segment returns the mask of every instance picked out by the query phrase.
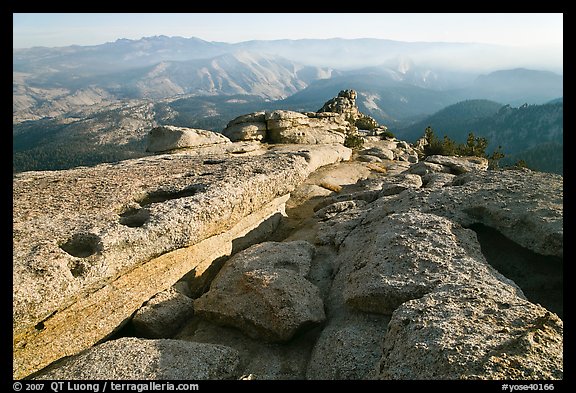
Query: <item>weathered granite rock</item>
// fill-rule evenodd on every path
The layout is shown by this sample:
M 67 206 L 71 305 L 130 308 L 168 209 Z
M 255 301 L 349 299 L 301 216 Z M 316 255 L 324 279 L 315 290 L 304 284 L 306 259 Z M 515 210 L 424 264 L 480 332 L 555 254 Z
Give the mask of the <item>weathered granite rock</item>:
M 488 160 L 483 157 L 463 157 L 449 156 L 434 155 L 426 157 L 425 161 L 427 162 L 445 166 L 449 168 L 451 173 L 457 175 L 471 171 L 476 170 L 486 170 L 488 167 Z
M 367 130 L 378 128 L 379 126 L 378 122 L 373 118 L 359 111 L 356 102 L 357 93 L 353 90 L 343 90 L 338 93 L 338 96 L 327 101 L 317 112 L 320 113 L 337 113 L 343 115 L 344 118 L 352 123 L 356 129 Z
M 270 143 L 310 144 L 344 143 L 345 137 L 351 125 L 341 116 L 335 114 L 330 116 L 313 118 L 309 117 L 302 113 L 282 110 L 266 112 L 267 132 Z
M 389 149 L 383 147 L 379 148 L 377 147 L 373 147 L 371 148 L 365 149 L 359 152 L 359 155 L 375 156 L 381 159 L 390 160 L 394 160 L 395 156 L 393 151 Z
M 385 185 L 389 185 L 396 184 L 404 180 L 404 174 L 398 174 L 389 176 L 381 178 L 372 178 L 360 180 L 356 183 L 358 190 L 350 192 L 342 193 L 325 200 L 325 203 L 319 204 L 317 210 L 318 210 L 334 202 L 353 201 L 357 200 L 360 201 L 364 201 L 367 203 L 371 203 L 380 197 L 382 190 Z M 413 187 L 417 187 L 417 179 L 414 179 Z
M 406 161 L 412 163 L 417 163 L 418 161 L 418 154 L 412 149 L 403 150 L 401 149 L 396 149 L 394 152 L 395 159 L 402 161 Z
M 378 123 L 371 117 L 361 113 L 356 105 L 356 92 L 352 90 L 342 90 L 338 96 L 330 100 L 317 112 L 307 112 L 303 113 L 284 110 L 278 110 L 267 112 L 256 112 L 240 116 L 230 121 L 222 132 L 233 141 L 268 141 L 272 143 L 313 144 L 336 143 L 344 143 L 346 135 L 357 131 L 358 128 L 371 128 L 378 127 Z M 399 153 L 404 156 L 403 152 Z
M 359 155 L 357 159 L 362 162 L 377 163 L 382 163 L 383 161 L 384 160 L 376 156 L 370 155 Z
M 354 228 L 361 223 L 366 212 L 362 209 L 360 201 L 353 201 L 353 204 L 347 205 L 347 209 L 340 212 L 330 217 L 330 219 L 320 222 L 319 229 L 316 235 L 316 243 L 322 245 L 332 245 L 338 249 L 342 243 Z M 330 210 L 330 205 L 325 208 Z
M 289 144 L 291 145 L 274 145 L 269 148 L 268 153 L 271 156 L 275 155 L 294 154 L 304 158 L 306 161 L 310 170 L 310 175 L 314 177 L 314 172 L 321 167 L 330 165 L 330 160 L 333 164 L 350 160 L 352 153 L 352 149 L 351 149 L 339 144 L 317 145 L 310 146 L 305 144 L 301 145 Z
M 304 113 L 281 110 L 266 112 L 257 112 L 241 116 L 231 121 L 222 132 L 233 141 L 268 141 L 272 143 L 291 144 L 320 144 L 343 143 L 346 135 L 350 131 L 352 126 L 340 113 L 320 113 L 308 112 Z
M 261 111 L 240 116 L 230 121 L 222 132 L 222 133 L 233 141 L 263 141 L 267 135 L 267 128 L 265 116 L 265 111 Z
M 419 162 L 408 169 L 408 172 L 422 176 L 432 173 L 450 173 L 456 175 L 476 170 L 486 170 L 488 166 L 488 159 L 481 157 L 462 157 L 450 156 L 432 155 L 434 156 L 429 156 L 423 161 Z
M 539 306 L 517 297 L 509 292 L 487 285 L 476 285 L 473 278 L 468 284 L 450 284 L 420 298 L 404 303 L 393 313 L 384 342 L 384 350 L 379 370 L 379 379 L 495 379 L 500 380 L 563 379 L 563 323 L 558 317 Z
M 385 178 L 382 182 L 381 190 L 379 196 L 385 196 L 390 195 L 397 194 L 407 189 L 414 188 L 418 188 L 422 186 L 422 179 L 420 176 L 412 174 L 403 174 L 399 175 L 391 176 Z
M 326 220 L 331 218 L 341 213 L 351 209 L 356 209 L 364 207 L 366 205 L 366 201 L 360 200 L 348 200 L 346 201 L 336 202 L 329 205 L 319 210 L 315 213 L 315 217 L 316 217 L 322 220 Z
M 407 170 L 407 172 L 410 173 L 422 176 L 433 173 L 450 173 L 450 168 L 443 165 L 433 163 L 426 161 L 420 161 L 415 164 L 411 166 Z
M 308 379 L 371 379 L 380 361 L 383 340 L 389 315 L 363 313 L 348 306 L 343 297 L 345 282 L 350 270 L 348 265 L 357 258 L 352 255 L 352 247 L 349 248 L 350 254 L 343 255 L 342 245 L 362 222 L 371 205 L 363 200 L 352 200 L 347 203 L 343 201 L 319 210 L 317 218 L 321 220 L 317 228 L 317 250 L 324 250 L 329 247 L 338 251 L 334 254 L 319 253 L 314 265 L 317 270 L 325 269 L 324 275 L 330 278 L 330 284 L 321 286 L 327 288 L 323 292 L 327 318 L 324 328 L 315 344 L 309 361 L 306 375 Z M 368 187 L 377 186 L 379 182 L 366 180 L 362 182 Z M 354 251 L 361 252 L 356 247 Z M 371 238 L 368 233 L 366 239 Z M 364 245 L 359 243 L 360 248 Z
M 526 227 L 523 233 L 543 231 L 553 234 L 562 228 L 562 188 L 559 176 L 529 172 L 475 170 L 457 177 L 440 188 L 410 188 L 400 193 L 382 197 L 360 208 L 350 205 L 338 205 L 335 215 L 323 215 L 317 234 L 321 244 L 334 244 L 339 250 L 332 268 L 336 272 L 326 304 L 328 322 L 314 348 L 308 367 L 307 378 L 370 378 L 374 376 L 369 370 L 375 370 L 379 378 L 418 379 L 487 379 L 562 378 L 562 321 L 542 307 L 528 302 L 517 285 L 487 264 L 473 230 L 462 228 L 459 222 L 467 225 L 483 216 L 470 217 L 467 211 L 470 203 L 482 203 L 492 214 L 501 213 L 499 225 L 517 221 L 514 215 L 523 210 L 533 223 L 540 222 L 542 229 L 533 224 Z M 382 313 L 382 319 L 351 319 L 350 306 L 371 316 Z M 375 361 L 374 350 L 383 350 L 381 359 Z M 518 201 L 517 211 L 510 207 Z
M 222 145 L 226 148 L 225 150 L 227 153 L 238 154 L 252 153 L 253 154 L 263 154 L 264 152 L 260 150 L 264 149 L 260 143 L 247 141 L 245 142 L 238 142 Z
M 390 316 L 363 313 L 352 310 L 346 310 L 338 313 L 323 330 L 315 345 L 309 361 L 306 375 L 307 379 L 316 380 L 359 380 L 374 379 L 376 368 L 380 361 L 383 349 L 383 339 Z
M 364 141 L 364 149 L 358 152 L 358 160 L 368 162 L 391 161 L 393 160 L 402 162 L 417 163 L 418 161 L 418 154 L 407 142 L 399 140 L 395 138 L 389 138 L 381 139 L 380 137 L 369 136 L 363 137 Z M 419 174 L 421 173 L 409 172 Z
M 304 241 L 283 243 L 268 242 L 253 246 L 233 256 L 223 267 L 212 283 L 209 291 L 194 302 L 195 313 L 202 317 L 220 324 L 237 327 L 250 337 L 273 342 L 289 340 L 297 332 L 307 327 L 322 322 L 325 318 L 322 300 L 317 287 L 305 279 L 309 271 L 311 260 L 314 254 L 314 246 Z
M 478 222 L 496 229 L 511 240 L 533 251 L 544 255 L 563 256 L 563 176 L 548 173 L 529 171 L 499 170 L 497 171 L 475 171 L 456 177 L 447 197 L 459 207 L 452 213 L 447 212 L 446 216 L 455 220 L 466 226 Z M 440 206 L 439 212 L 443 210 Z M 444 205 L 448 205 L 447 200 Z
M 315 198 L 306 209 L 291 206 L 308 223 L 289 235 L 288 240 L 304 239 L 317 245 L 308 263 L 293 262 L 288 252 L 262 252 L 246 271 L 239 269 L 222 284 L 215 280 L 212 289 L 222 290 L 226 310 L 234 310 L 224 317 L 205 314 L 195 315 L 178 339 L 225 345 L 237 350 L 238 363 L 226 378 L 259 379 L 423 379 L 537 379 L 562 378 L 562 321 L 545 309 L 527 301 L 518 287 L 487 264 L 473 230 L 465 228 L 479 223 L 499 231 L 520 244 L 547 255 L 563 256 L 562 177 L 528 171 L 487 171 L 482 160 L 454 157 L 422 162 L 405 171 L 409 161 L 386 163 L 386 172 L 369 171 L 370 164 L 353 163 L 367 172 L 348 184 L 335 178 L 325 186 L 340 185 L 337 192 L 321 193 L 314 189 L 308 190 Z M 265 205 L 284 175 L 288 183 L 282 192 L 334 157 L 346 160 L 350 152 L 339 145 L 277 145 L 264 155 L 256 150 L 253 157 L 235 157 L 232 163 L 251 167 L 250 172 L 226 167 L 231 155 L 197 157 L 181 152 L 132 167 L 144 168 L 138 195 L 131 184 L 123 185 L 131 196 L 126 201 L 112 193 L 115 222 L 98 226 L 85 219 L 70 220 L 67 212 L 52 208 L 45 217 L 34 212 L 39 205 L 21 213 L 28 200 L 23 200 L 15 216 L 14 251 L 23 262 L 13 264 L 22 272 L 32 268 L 36 278 L 55 277 L 67 302 L 47 318 L 33 321 L 14 336 L 15 375 L 25 376 L 59 357 L 74 354 L 102 339 L 131 315 L 145 301 L 186 274 L 202 274 L 215 258 L 230 254 L 233 240 L 237 251 L 252 243 L 240 238 L 265 219 L 282 215 L 287 195 Z M 38 177 L 15 176 L 16 196 L 26 198 L 39 181 L 42 196 L 58 194 L 43 183 L 62 182 L 64 191 L 72 188 L 70 180 L 45 173 Z M 164 255 L 141 258 L 147 243 L 133 240 L 152 227 L 158 230 L 157 244 L 181 244 Z M 170 229 L 174 222 L 183 229 L 200 219 L 214 223 L 205 239 L 193 244 L 181 239 L 181 229 Z M 124 255 L 108 236 L 116 228 L 127 227 L 131 237 L 122 238 L 122 251 L 139 260 L 136 266 L 125 264 L 120 271 L 107 257 Z M 367 139 L 366 148 L 390 148 L 396 160 L 410 159 L 410 146 L 400 141 Z M 156 165 L 176 195 L 148 191 L 149 164 Z M 47 227 L 62 240 L 50 242 L 49 236 L 29 249 L 18 248 L 23 236 Z M 208 206 L 216 200 L 218 209 L 193 216 L 187 211 L 200 202 L 192 198 L 202 193 Z M 50 263 L 50 254 L 57 254 L 72 278 L 71 284 L 60 278 Z M 196 172 L 192 163 L 185 171 L 166 166 L 163 161 L 180 160 L 182 154 L 202 167 Z M 80 177 L 90 188 L 83 195 L 114 188 L 104 175 L 97 184 Z M 273 183 L 251 182 L 252 191 L 242 189 L 247 177 L 271 177 Z M 232 189 L 242 202 L 228 205 L 220 203 Z M 313 322 L 294 311 L 308 306 L 317 317 Z M 16 289 L 19 301 L 43 294 Z M 99 217 L 104 213 L 85 202 L 89 215 Z M 281 161 L 281 176 L 265 161 Z M 255 202 L 260 209 L 246 215 L 245 205 Z M 334 116 L 326 111 L 316 117 L 306 114 L 309 119 L 327 119 Z M 59 227 L 44 224 L 47 217 L 59 219 Z M 36 290 L 39 285 L 30 279 L 19 281 Z M 64 193 L 63 199 L 81 200 L 75 193 Z M 110 276 L 89 281 L 104 269 Z M 208 185 L 226 189 L 227 193 L 215 193 Z M 82 231 L 65 229 L 74 221 Z M 234 227 L 221 227 L 231 216 Z M 273 266 L 277 260 L 287 262 L 288 267 Z M 297 243 L 263 243 L 290 247 Z M 237 183 L 225 176 L 244 176 Z M 163 221 L 173 208 L 178 213 Z M 324 168 L 305 180 L 311 182 Z M 297 320 L 300 326 L 290 325 L 287 320 Z M 161 211 L 165 202 L 174 204 Z M 48 289 L 49 301 L 55 295 Z M 341 165 L 341 173 L 350 166 Z
M 347 114 L 348 115 L 355 120 L 361 115 L 356 104 L 356 99 L 357 95 L 356 91 L 352 90 L 343 90 L 338 93 L 337 97 L 331 99 L 326 102 L 317 112 L 331 112 L 343 114 Z
M 379 128 L 379 125 L 377 121 L 373 118 L 369 116 L 364 114 L 360 114 L 360 117 L 355 121 L 354 125 L 360 130 L 373 130 Z M 375 135 L 379 135 L 376 131 Z
M 230 139 L 221 134 L 206 130 L 186 128 L 167 125 L 153 128 L 149 133 L 147 151 L 152 152 L 160 152 L 191 147 L 198 147 L 216 144 L 230 143 Z
M 398 141 L 397 143 L 397 147 L 401 149 L 407 150 L 411 149 L 411 147 L 409 143 L 405 141 Z
M 15 175 L 13 183 L 13 253 L 13 286 L 14 377 L 21 378 L 64 356 L 72 355 L 104 338 L 120 325 L 145 301 L 160 291 L 168 288 L 190 270 L 195 269 L 199 275 L 217 258 L 231 252 L 233 240 L 251 231 L 264 221 L 283 212 L 286 195 L 320 166 L 349 157 L 351 150 L 341 145 L 307 146 L 307 153 L 285 151 L 250 157 L 197 157 L 185 154 L 162 155 L 64 171 L 28 172 Z
M 392 163 L 387 165 L 386 169 L 388 174 L 391 175 L 396 175 L 402 173 L 408 169 L 412 164 L 406 161 L 395 161 Z
M 306 116 L 310 119 L 312 125 L 317 128 L 348 134 L 354 131 L 356 129 L 354 127 L 345 117 L 338 113 L 326 112 L 322 113 L 312 112 L 305 112 Z
M 493 286 L 508 284 L 511 288 L 502 290 L 517 291 L 518 296 L 524 297 L 521 291 L 487 264 L 482 254 L 474 232 L 439 216 L 411 210 L 407 212 L 387 215 L 385 211 L 377 218 L 373 216 L 366 220 L 349 235 L 344 245 L 345 249 L 352 247 L 351 251 L 343 252 L 355 254 L 354 266 L 348 276 L 344 289 L 343 296 L 347 304 L 366 312 L 380 313 L 389 315 L 404 302 L 421 297 L 442 283 L 467 281 L 473 276 L 475 281 L 492 283 Z M 366 233 L 370 234 L 369 240 L 364 239 Z
M 359 180 L 366 179 L 371 173 L 370 169 L 360 162 L 350 161 L 323 167 L 311 174 L 306 181 L 292 192 L 289 200 L 286 205 L 287 216 L 282 222 L 271 240 L 277 241 L 298 240 L 306 240 L 316 244 L 315 233 L 315 227 L 318 220 L 314 218 L 315 212 L 332 203 L 336 202 L 340 193 L 348 194 L 350 190 L 355 188 Z M 298 236 L 294 238 L 290 235 L 298 231 Z M 302 228 L 308 228 L 303 232 L 295 227 Z M 307 237 L 304 232 L 310 232 L 311 237 Z M 357 199 L 362 199 L 360 194 Z
M 425 136 L 423 136 L 419 138 L 413 145 L 414 150 L 418 153 L 419 157 L 423 156 L 425 147 L 428 145 L 428 141 Z
M 381 137 L 377 137 L 371 136 L 373 137 L 364 137 L 365 141 L 364 145 L 363 145 L 365 149 L 375 148 L 376 149 L 384 149 L 392 151 L 397 150 L 399 146 L 400 141 L 395 138 L 388 138 L 382 139 Z
M 434 189 L 435 188 L 440 188 L 451 184 L 455 177 L 455 175 L 448 173 L 443 173 L 431 172 L 433 173 L 428 173 L 422 176 L 423 187 Z
M 366 135 L 369 136 L 378 136 L 382 137 L 384 133 L 385 133 L 388 131 L 388 127 L 381 125 L 379 125 L 369 130 L 365 130 L 367 131 Z M 384 137 L 386 138 L 390 137 L 388 136 Z
M 238 375 L 239 356 L 237 351 L 226 346 L 165 339 L 151 340 L 128 337 L 109 341 L 91 348 L 75 356 L 66 359 L 38 375 L 34 379 L 71 380 L 188 380 L 236 379 Z
M 180 154 L 185 154 L 191 156 L 224 156 L 241 155 L 248 156 L 261 155 L 265 153 L 267 149 L 265 145 L 257 141 L 239 141 L 241 142 L 224 143 L 193 147 L 189 147 L 168 151 L 166 153 L 177 155 Z
M 239 375 L 247 376 L 251 375 L 250 379 L 283 380 L 306 379 L 306 368 L 312 345 L 316 339 L 315 329 L 293 338 L 289 343 L 271 343 L 249 337 L 236 328 L 218 325 L 197 316 L 189 325 L 185 327 L 177 337 L 182 340 L 205 343 L 215 343 L 229 347 L 238 351 L 240 360 L 239 369 Z
M 179 330 L 194 314 L 193 303 L 192 299 L 171 288 L 157 294 L 145 303 L 135 314 L 131 321 L 135 331 L 139 337 L 152 338 L 172 338 Z
M 173 285 L 169 290 L 173 290 L 180 294 L 185 296 L 189 298 L 193 298 L 194 297 L 189 283 L 186 279 L 186 277 L 185 277 L 183 278 L 182 278 Z
M 423 187 L 419 189 L 409 189 L 402 193 L 382 198 L 374 202 L 378 207 L 390 212 L 399 212 L 414 209 L 443 216 L 466 227 L 479 223 L 495 229 L 518 244 L 540 254 L 562 257 L 563 253 L 563 185 L 562 176 L 527 170 L 503 170 L 475 171 L 456 176 L 452 182 L 439 189 Z

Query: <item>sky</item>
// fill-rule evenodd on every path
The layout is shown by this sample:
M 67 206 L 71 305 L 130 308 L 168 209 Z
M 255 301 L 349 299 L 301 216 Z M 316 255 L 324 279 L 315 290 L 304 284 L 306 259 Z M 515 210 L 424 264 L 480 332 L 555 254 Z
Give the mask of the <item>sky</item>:
M 13 48 L 27 48 L 37 46 L 55 47 L 73 45 L 96 45 L 114 41 L 120 38 L 137 39 L 144 37 L 159 35 L 201 38 L 207 41 L 216 41 L 232 43 L 251 40 L 322 38 L 378 38 L 402 41 L 449 42 L 470 42 L 541 48 L 554 46 L 563 47 L 563 13 L 489 13 L 479 14 L 435 13 L 431 14 L 413 13 L 404 14 L 364 13 L 193 13 L 186 14 L 155 13 L 110 13 L 106 14 L 90 13 L 14 13 L 13 18 Z

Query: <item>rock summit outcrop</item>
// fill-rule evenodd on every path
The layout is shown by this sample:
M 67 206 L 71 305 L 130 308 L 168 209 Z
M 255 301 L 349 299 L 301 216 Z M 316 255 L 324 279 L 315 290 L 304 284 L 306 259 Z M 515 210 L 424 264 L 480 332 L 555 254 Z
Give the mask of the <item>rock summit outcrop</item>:
M 360 112 L 356 104 L 356 100 L 357 94 L 355 90 L 343 90 L 338 93 L 337 97 L 335 97 L 327 101 L 317 112 L 321 113 L 324 112 L 331 112 L 338 113 L 346 115 L 353 120 L 357 120 L 360 116 Z
M 521 288 L 495 270 L 487 261 L 474 231 L 468 228 L 477 223 L 483 223 L 514 238 L 518 244 L 550 257 L 544 264 L 555 265 L 554 269 L 563 269 L 554 257 L 562 254 L 562 200 L 562 180 L 559 176 L 528 171 L 471 169 L 466 173 L 447 179 L 443 187 L 429 187 L 423 182 L 389 192 L 363 194 L 363 202 L 342 206 L 339 214 L 325 215 L 327 207 L 319 211 L 315 244 L 339 248 L 332 269 L 337 271 L 325 303 L 327 307 L 327 324 L 315 345 L 306 376 L 313 379 L 560 379 L 563 372 L 562 336 L 563 324 L 556 314 L 540 305 L 529 302 Z M 347 198 L 342 193 L 335 198 L 341 205 Z M 351 201 L 358 201 L 359 191 L 349 195 Z M 389 181 L 382 181 L 380 188 L 384 190 Z M 405 174 L 390 176 L 404 178 Z
M 330 112 L 334 113 L 338 113 L 342 115 L 352 124 L 359 129 L 371 130 L 379 127 L 378 122 L 373 118 L 361 112 L 356 103 L 357 91 L 349 89 L 351 90 L 343 90 L 339 92 L 337 97 L 331 99 L 324 104 L 317 112 L 322 113 Z
M 226 136 L 233 141 L 258 141 L 285 144 L 316 144 L 339 143 L 343 144 L 346 136 L 353 128 L 344 116 L 336 113 L 316 113 L 310 112 L 304 113 L 282 110 L 267 112 L 258 112 L 240 116 L 232 120 L 222 132 Z
M 233 141 L 264 141 L 272 143 L 301 144 L 344 143 L 346 136 L 355 133 L 358 128 L 368 128 L 372 129 L 379 126 L 375 120 L 359 111 L 355 99 L 357 93 L 353 90 L 344 90 L 339 93 L 338 97 L 331 99 L 318 112 L 298 112 L 282 110 L 256 112 L 240 116 L 230 121 L 222 133 Z
M 150 152 L 163 152 L 177 149 L 206 146 L 216 144 L 231 143 L 228 138 L 221 134 L 205 130 L 186 128 L 187 127 L 165 126 L 160 126 L 152 129 L 149 133 L 147 151 Z

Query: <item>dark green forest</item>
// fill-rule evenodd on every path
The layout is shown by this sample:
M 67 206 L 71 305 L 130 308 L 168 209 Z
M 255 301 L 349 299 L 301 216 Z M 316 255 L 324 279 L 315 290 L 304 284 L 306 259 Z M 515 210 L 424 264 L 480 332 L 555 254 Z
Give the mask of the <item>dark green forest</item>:
M 125 109 L 114 109 L 100 112 L 85 118 L 64 125 L 60 119 L 42 119 L 13 125 L 13 172 L 36 170 L 58 170 L 81 166 L 91 166 L 106 162 L 112 162 L 149 155 L 145 151 L 147 143 L 147 131 L 136 134 L 125 144 L 110 144 L 98 143 L 93 128 L 99 128 L 102 132 L 113 133 L 115 128 L 121 127 L 123 118 L 134 115 Z M 261 97 L 241 95 L 242 96 L 205 96 L 184 98 L 169 102 L 159 102 L 153 105 L 151 112 L 153 119 L 149 126 L 150 130 L 154 123 L 160 125 L 173 125 L 192 128 L 199 128 L 219 132 L 223 130 L 229 121 L 240 115 L 260 110 L 277 109 L 272 102 L 266 102 Z
M 524 160 L 530 169 L 563 174 L 563 102 L 555 100 L 551 103 L 540 105 L 523 105 L 517 108 L 485 100 L 468 100 L 448 107 L 422 121 L 408 127 L 393 131 L 398 138 L 412 142 L 423 136 L 426 128 L 430 127 L 441 137 L 445 135 L 458 143 L 465 143 L 470 132 L 479 137 L 485 137 L 488 141 L 487 152 L 491 153 L 500 146 L 505 154 L 502 164 L 510 164 L 519 160 Z
M 137 140 L 121 145 L 97 145 L 88 144 L 80 139 L 77 139 L 65 144 L 59 143 L 52 143 L 40 144 L 25 150 L 13 152 L 13 172 L 29 171 L 36 170 L 56 170 L 67 169 L 79 166 L 92 166 L 106 162 L 115 162 L 126 159 L 142 157 L 151 154 L 145 152 L 146 146 L 146 140 Z

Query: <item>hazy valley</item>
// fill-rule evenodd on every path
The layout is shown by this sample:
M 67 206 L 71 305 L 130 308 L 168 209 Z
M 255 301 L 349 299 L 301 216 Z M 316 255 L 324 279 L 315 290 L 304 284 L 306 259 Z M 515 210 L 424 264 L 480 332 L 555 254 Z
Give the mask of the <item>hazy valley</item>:
M 425 127 L 430 124 L 440 136 L 444 134 L 457 139 L 471 131 L 490 139 L 490 150 L 501 144 L 509 160 L 525 159 L 533 168 L 562 173 L 561 158 L 545 165 L 536 145 L 543 143 L 545 151 L 562 150 L 562 103 L 556 106 L 542 119 L 523 119 L 527 111 L 517 112 L 504 137 L 499 131 L 506 121 L 482 119 L 494 114 L 476 113 L 477 109 L 465 105 L 458 116 L 445 116 L 441 122 L 435 113 L 462 101 L 484 99 L 495 101 L 494 106 L 541 105 L 563 96 L 563 77 L 557 73 L 518 68 L 480 72 L 477 67 L 453 69 L 454 58 L 466 58 L 479 47 L 471 44 L 406 43 L 384 40 L 303 40 L 253 41 L 234 44 L 162 36 L 131 40 L 123 40 L 90 47 L 36 48 L 13 50 L 13 170 L 59 169 L 142 156 L 145 137 L 151 127 L 168 124 L 221 131 L 232 118 L 248 112 L 281 109 L 300 111 L 316 111 L 334 92 L 351 88 L 358 92 L 357 107 L 401 137 L 412 142 L 422 135 Z M 486 46 L 479 49 L 493 55 L 502 49 Z M 523 156 L 522 151 L 532 150 Z

